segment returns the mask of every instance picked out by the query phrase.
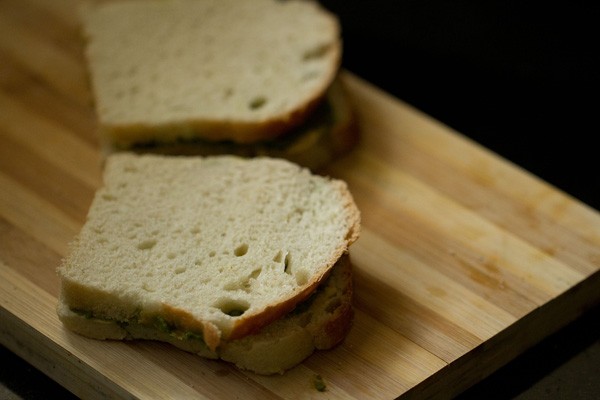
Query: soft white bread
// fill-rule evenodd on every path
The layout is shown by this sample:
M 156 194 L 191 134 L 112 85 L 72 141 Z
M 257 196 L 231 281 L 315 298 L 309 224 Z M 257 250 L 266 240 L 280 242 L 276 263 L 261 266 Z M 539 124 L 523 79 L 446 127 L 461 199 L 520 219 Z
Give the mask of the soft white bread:
M 315 1 L 299 0 L 282 1 L 274 0 L 132 0 L 120 2 L 102 2 L 87 8 L 83 14 L 83 29 L 88 42 L 86 51 L 102 136 L 110 143 L 125 147 L 133 143 L 159 141 L 166 142 L 197 137 L 209 140 L 228 140 L 245 143 L 271 139 L 299 124 L 309 115 L 323 98 L 339 69 L 342 50 L 339 21 Z
M 141 154 L 146 153 L 173 155 L 200 155 L 204 156 L 213 155 L 230 154 L 245 157 L 265 156 L 283 158 L 315 171 L 320 169 L 352 149 L 360 139 L 353 108 L 350 103 L 342 80 L 338 78 L 332 84 L 326 93 L 326 98 L 308 118 L 304 123 L 273 140 L 263 140 L 252 143 L 235 143 L 231 141 L 212 141 L 199 138 L 183 139 L 169 142 L 157 141 L 131 144 L 126 150 Z M 105 142 L 104 153 L 109 154 L 123 149 Z
M 203 341 L 188 332 L 172 329 L 165 325 L 153 326 L 140 324 L 136 321 L 119 321 L 98 319 L 89 314 L 74 312 L 61 301 L 58 307 L 58 313 L 63 324 L 74 332 L 96 339 L 109 339 L 124 340 L 143 339 L 167 342 L 187 351 L 195 353 L 203 357 L 223 360 L 234 363 L 237 367 L 261 374 L 269 374 L 282 373 L 300 363 L 317 349 L 323 350 L 332 348 L 343 340 L 351 327 L 353 317 L 352 298 L 352 271 L 348 256 L 344 255 L 336 263 L 329 278 L 318 288 L 312 296 L 287 315 L 266 326 L 259 332 L 239 339 L 224 343 L 215 351 L 210 350 Z
M 180 330 L 196 332 L 213 352 L 224 342 L 252 334 L 287 313 L 310 295 L 327 276 L 335 263 L 358 237 L 360 226 L 360 214 L 344 182 L 313 174 L 295 164 L 280 159 L 260 158 L 244 159 L 232 156 L 184 157 L 117 153 L 108 157 L 104 173 L 104 186 L 99 189 L 90 207 L 87 220 L 60 269 L 62 300 L 73 311 L 88 313 L 97 318 L 124 321 L 138 320 L 142 325 L 161 321 Z

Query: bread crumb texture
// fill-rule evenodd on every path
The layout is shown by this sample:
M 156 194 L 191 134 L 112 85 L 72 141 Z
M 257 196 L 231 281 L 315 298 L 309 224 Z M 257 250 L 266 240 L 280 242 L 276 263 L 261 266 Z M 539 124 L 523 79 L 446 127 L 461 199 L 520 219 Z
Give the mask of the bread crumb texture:
M 179 328 L 204 332 L 206 341 L 208 327 L 216 328 L 217 339 L 209 339 L 214 344 L 230 335 L 238 323 L 257 315 L 269 314 L 260 324 L 266 324 L 279 316 L 275 310 L 284 303 L 289 307 L 301 300 L 304 293 L 323 279 L 337 260 L 358 237 L 360 215 L 344 182 L 312 174 L 307 170 L 282 160 L 265 158 L 245 159 L 229 156 L 207 157 L 175 157 L 118 153 L 108 157 L 104 177 L 104 186 L 98 190 L 90 208 L 87 220 L 60 269 L 63 299 L 72 309 L 85 310 L 97 317 L 123 321 L 160 315 Z
M 218 122 L 227 121 L 233 130 L 243 130 L 242 125 L 250 123 L 260 124 L 273 119 L 287 120 L 296 112 L 322 96 L 337 72 L 341 56 L 340 26 L 336 17 L 312 1 L 240 0 L 149 0 L 102 3 L 88 8 L 84 14 L 83 26 L 88 45 L 86 50 L 100 121 L 107 126 L 120 127 L 139 125 L 168 127 L 178 123 Z

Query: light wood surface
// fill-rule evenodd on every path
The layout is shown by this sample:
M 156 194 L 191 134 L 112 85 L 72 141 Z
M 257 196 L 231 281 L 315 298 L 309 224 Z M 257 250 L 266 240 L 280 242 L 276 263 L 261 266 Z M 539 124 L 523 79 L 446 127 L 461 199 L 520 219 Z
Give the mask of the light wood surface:
M 101 184 L 101 159 L 95 134 L 96 124 L 83 56 L 83 44 L 78 30 L 77 9 L 81 0 L 3 0 L 0 5 L 0 342 L 76 394 L 86 398 L 377 398 L 450 397 L 471 386 L 600 300 L 600 214 L 347 71 L 343 74 L 361 124 L 361 143 L 352 153 L 330 166 L 326 173 L 347 181 L 363 216 L 363 234 L 350 250 L 355 270 L 356 316 L 352 330 L 343 344 L 331 351 L 317 353 L 284 376 L 264 377 L 242 372 L 224 363 L 205 360 L 157 342 L 101 342 L 80 337 L 62 329 L 55 312 L 59 284 L 55 270 L 81 226 L 96 188 Z M 321 394 L 312 385 L 315 374 L 322 375 L 328 390 Z

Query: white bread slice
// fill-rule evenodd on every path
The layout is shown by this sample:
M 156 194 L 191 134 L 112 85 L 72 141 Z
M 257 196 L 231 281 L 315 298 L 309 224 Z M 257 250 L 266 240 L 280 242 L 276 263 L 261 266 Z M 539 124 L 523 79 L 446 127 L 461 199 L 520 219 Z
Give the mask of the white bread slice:
M 319 287 L 311 297 L 291 312 L 263 328 L 260 332 L 222 344 L 217 351 L 212 351 L 200 340 L 186 332 L 141 325 L 136 321 L 121 322 L 95 318 L 89 314 L 72 312 L 61 300 L 58 306 L 58 313 L 63 324 L 71 330 L 85 336 L 97 339 L 133 340 L 138 339 L 154 340 L 167 342 L 189 352 L 211 359 L 220 359 L 236 364 L 237 367 L 260 374 L 270 374 L 283 373 L 301 362 L 313 353 L 315 349 L 322 350 L 330 349 L 340 343 L 350 330 L 353 318 L 352 297 L 353 290 L 351 264 L 348 256 L 344 255 L 336 263 L 329 278 Z
M 344 182 L 313 174 L 292 163 L 280 159 L 260 158 L 244 159 L 232 156 L 184 157 L 116 153 L 107 158 L 104 174 L 104 186 L 96 193 L 86 221 L 59 271 L 61 279 L 61 295 L 66 305 L 74 311 L 84 311 L 100 318 L 121 321 L 139 320 L 141 324 L 162 321 L 181 330 L 196 332 L 213 352 L 224 341 L 243 337 L 256 331 L 285 314 L 310 295 L 321 281 L 326 278 L 334 264 L 357 238 L 360 230 L 360 214 Z
M 247 157 L 265 156 L 283 158 L 315 171 L 320 169 L 349 151 L 358 143 L 359 137 L 354 111 L 350 103 L 342 80 L 338 78 L 332 84 L 326 93 L 326 98 L 308 118 L 303 124 L 272 140 L 260 141 L 253 143 L 237 143 L 230 141 L 213 141 L 197 138 L 165 142 L 158 141 L 132 144 L 125 148 L 118 148 L 114 144 L 104 143 L 103 151 L 105 155 L 118 151 L 132 151 L 140 154 L 147 153 L 171 155 L 199 155 L 203 156 L 229 154 Z
M 83 14 L 83 28 L 87 43 L 86 52 L 102 135 L 108 142 L 123 146 L 138 142 L 163 141 L 199 137 L 209 140 L 228 140 L 245 143 L 271 139 L 299 124 L 310 114 L 321 100 L 339 70 L 342 49 L 339 20 L 315 1 L 299 0 L 282 1 L 274 0 L 131 0 L 120 2 L 102 2 L 86 8 Z

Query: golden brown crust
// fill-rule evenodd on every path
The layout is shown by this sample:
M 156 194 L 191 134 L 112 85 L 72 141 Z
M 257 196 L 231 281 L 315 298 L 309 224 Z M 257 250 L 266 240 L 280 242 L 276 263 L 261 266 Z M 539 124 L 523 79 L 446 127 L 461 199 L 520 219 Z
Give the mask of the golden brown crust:
M 335 264 L 341 260 L 347 259 L 347 254 L 349 246 L 357 240 L 360 234 L 361 220 L 361 216 L 345 183 L 341 181 L 337 181 L 340 191 L 343 195 L 346 210 L 348 214 L 348 226 L 350 227 L 346 235 L 346 242 L 344 246 L 339 247 L 327 264 L 323 267 L 321 275 L 315 276 L 305 288 L 301 291 L 292 296 L 285 301 L 267 309 L 259 314 L 239 319 L 233 328 L 226 340 L 238 339 L 253 333 L 291 311 L 297 305 L 310 296 L 320 284 L 326 280 Z
M 238 320 L 227 340 L 235 340 L 255 333 L 267 325 L 287 314 L 295 308 L 300 303 L 308 298 L 322 282 L 326 280 L 330 273 L 330 268 L 326 273 L 319 278 L 313 280 L 311 284 L 306 287 L 296 295 L 277 305 L 268 308 L 262 313 Z
M 302 290 L 297 292 L 284 301 L 267 308 L 263 312 L 238 317 L 232 329 L 228 335 L 224 336 L 218 328 L 212 324 L 197 320 L 191 315 L 184 311 L 164 304 L 165 313 L 176 325 L 189 330 L 194 330 L 203 333 L 205 341 L 211 350 L 215 350 L 225 341 L 235 340 L 251 335 L 287 314 L 312 294 L 318 286 L 324 282 L 329 276 L 333 267 L 339 262 L 348 262 L 348 247 L 359 238 L 361 219 L 359 210 L 355 206 L 351 194 L 347 191 L 346 184 L 341 181 L 337 181 L 340 191 L 343 195 L 346 209 L 348 213 L 348 223 L 350 227 L 346 236 L 347 241 L 345 246 L 338 248 L 329 261 L 322 269 L 322 274 L 315 276 Z M 339 332 L 345 332 L 347 323 L 352 319 L 352 315 L 347 315 L 346 312 L 340 311 L 340 317 L 329 324 L 326 332 L 320 335 L 328 338 L 340 336 Z M 348 304 L 345 308 L 351 308 Z
M 154 141 L 166 143 L 173 142 L 183 139 L 187 140 L 197 138 L 213 142 L 226 140 L 241 144 L 247 144 L 273 140 L 302 124 L 312 113 L 315 109 L 324 99 L 328 86 L 325 86 L 314 92 L 312 98 L 298 108 L 282 115 L 275 116 L 269 119 L 260 121 L 231 121 L 216 119 L 201 119 L 178 121 L 160 125 L 141 122 L 128 124 L 112 124 L 108 122 L 102 123 L 99 132 L 101 139 L 115 147 L 126 148 L 139 143 L 145 143 Z M 335 72 L 331 79 L 335 77 Z
M 352 274 L 352 267 L 349 258 L 345 256 L 339 261 L 345 265 L 339 267 L 342 272 L 341 277 L 336 280 L 338 290 L 342 293 L 339 304 L 334 304 L 335 307 L 332 312 L 333 315 L 326 318 L 324 323 L 316 322 L 312 325 L 315 329 L 311 332 L 314 339 L 315 348 L 322 350 L 329 349 L 340 343 L 346 336 L 352 325 L 354 316 L 354 310 L 352 302 L 354 288 Z
M 359 142 L 360 134 L 354 109 L 349 99 L 341 77 L 337 77 L 328 90 L 326 101 L 315 110 L 302 125 L 290 131 L 286 131 L 273 140 L 250 143 L 235 143 L 227 141 L 211 141 L 195 139 L 177 140 L 166 142 L 137 143 L 129 147 L 120 148 L 108 142 L 103 142 L 105 155 L 125 148 L 139 154 L 148 153 L 168 155 L 205 156 L 224 154 L 230 154 L 245 157 L 266 156 L 283 158 L 315 171 L 319 170 L 351 150 Z M 163 136 L 161 140 L 169 139 Z
M 175 325 L 181 330 L 195 332 L 202 332 L 203 340 L 211 351 L 215 351 L 221 342 L 221 332 L 216 325 L 207 321 L 200 321 L 195 318 L 188 312 L 184 310 L 164 304 L 161 312 L 161 316 Z
M 316 349 L 323 350 L 329 349 L 339 344 L 346 336 L 351 328 L 353 317 L 352 298 L 353 294 L 352 267 L 348 255 L 343 255 L 337 262 L 330 278 L 305 304 L 303 309 L 295 310 L 256 333 L 237 340 L 226 341 L 218 348 L 209 339 L 207 343 L 190 339 L 179 330 L 179 334 L 173 334 L 150 325 L 141 325 L 133 321 L 127 324 L 120 324 L 113 321 L 93 318 L 70 310 L 61 297 L 57 309 L 58 315 L 65 326 L 71 330 L 85 336 L 97 339 L 131 340 L 141 339 L 165 341 L 184 350 L 208 358 L 215 359 L 219 358 L 234 363 L 239 367 L 263 374 L 281 373 L 301 362 Z M 208 338 L 212 329 L 205 326 Z

